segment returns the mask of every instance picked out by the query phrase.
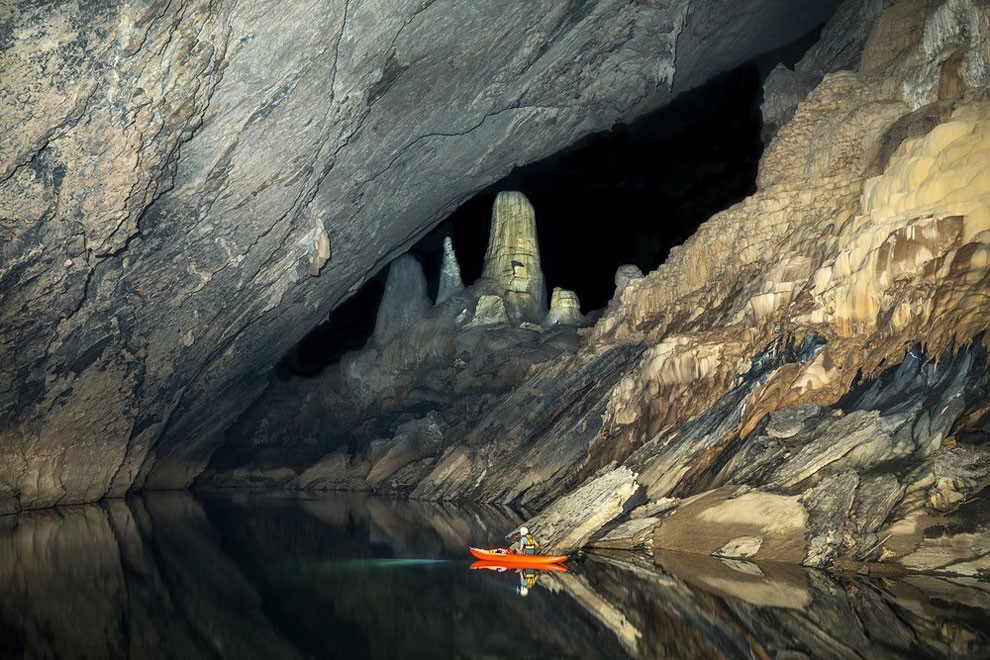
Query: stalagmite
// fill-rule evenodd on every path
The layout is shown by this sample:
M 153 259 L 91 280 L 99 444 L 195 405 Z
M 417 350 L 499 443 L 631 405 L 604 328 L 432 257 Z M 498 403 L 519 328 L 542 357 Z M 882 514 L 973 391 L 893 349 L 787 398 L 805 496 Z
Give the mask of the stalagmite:
M 559 325 L 569 325 L 578 326 L 583 324 L 585 320 L 580 307 L 580 302 L 576 293 L 559 287 L 554 287 L 551 298 L 550 309 L 543 323 L 544 328 Z
M 444 247 L 443 260 L 441 269 L 436 303 L 439 304 L 443 302 L 464 289 L 464 286 L 458 262 L 453 247 L 451 238 L 449 236 L 444 238 Z
M 518 192 L 500 192 L 496 198 L 493 209 L 491 230 L 481 279 L 475 284 L 482 293 L 500 296 L 503 300 L 509 321 L 513 323 L 529 322 L 541 323 L 547 314 L 546 290 L 540 260 L 534 210 L 525 196 Z
M 388 278 L 376 321 L 374 333 L 374 343 L 380 347 L 411 328 L 424 316 L 430 306 L 427 294 L 427 283 L 420 264 L 413 256 L 406 254 L 396 259 L 390 266 Z

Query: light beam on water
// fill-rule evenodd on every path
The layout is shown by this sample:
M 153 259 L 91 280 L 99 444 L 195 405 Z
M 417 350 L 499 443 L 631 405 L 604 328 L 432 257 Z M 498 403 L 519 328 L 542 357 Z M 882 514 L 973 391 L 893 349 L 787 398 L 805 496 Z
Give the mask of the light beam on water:
M 315 562 L 308 562 L 301 565 L 304 569 L 316 572 L 341 572 L 354 571 L 433 566 L 452 563 L 456 560 L 442 559 L 408 558 L 367 558 L 365 559 L 348 559 L 330 560 Z

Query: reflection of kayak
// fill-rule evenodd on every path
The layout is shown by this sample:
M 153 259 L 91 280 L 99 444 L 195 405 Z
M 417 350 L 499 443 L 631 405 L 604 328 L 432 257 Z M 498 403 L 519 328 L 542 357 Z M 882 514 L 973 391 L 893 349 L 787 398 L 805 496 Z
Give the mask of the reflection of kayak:
M 519 554 L 502 548 L 487 550 L 471 547 L 469 549 L 472 555 L 478 559 L 509 565 L 526 564 L 534 565 L 541 564 L 557 564 L 567 560 L 567 555 L 537 555 Z
M 501 572 L 509 570 L 536 570 L 558 572 L 567 572 L 567 568 L 561 564 L 555 563 L 535 563 L 519 562 L 511 563 L 492 561 L 479 560 L 474 562 L 470 565 L 470 569 L 486 569 Z

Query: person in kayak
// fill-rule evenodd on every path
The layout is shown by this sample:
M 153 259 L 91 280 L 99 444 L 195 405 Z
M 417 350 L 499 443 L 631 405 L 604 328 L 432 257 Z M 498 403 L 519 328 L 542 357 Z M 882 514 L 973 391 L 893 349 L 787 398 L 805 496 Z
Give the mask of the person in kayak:
M 518 529 L 519 538 L 517 542 L 512 545 L 512 549 L 519 554 L 535 555 L 539 545 L 529 531 L 527 527 L 523 526 Z

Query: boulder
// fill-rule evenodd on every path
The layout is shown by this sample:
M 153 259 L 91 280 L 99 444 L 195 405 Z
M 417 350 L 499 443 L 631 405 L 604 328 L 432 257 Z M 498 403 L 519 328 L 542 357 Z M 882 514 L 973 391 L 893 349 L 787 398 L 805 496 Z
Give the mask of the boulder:
M 798 563 L 805 558 L 808 514 L 796 497 L 754 491 L 735 496 L 736 488 L 725 488 L 705 493 L 683 503 L 655 529 L 654 548 L 696 553 L 713 554 L 742 543 L 739 539 L 760 539 L 759 543 L 749 540 L 744 545 L 755 552 L 746 556 L 754 559 Z
M 567 495 L 559 499 L 526 523 L 541 545 L 544 552 L 550 553 L 567 554 L 585 545 L 596 532 L 631 509 L 640 493 L 640 487 L 637 483 L 635 473 L 624 467 L 619 467 L 591 479 Z

